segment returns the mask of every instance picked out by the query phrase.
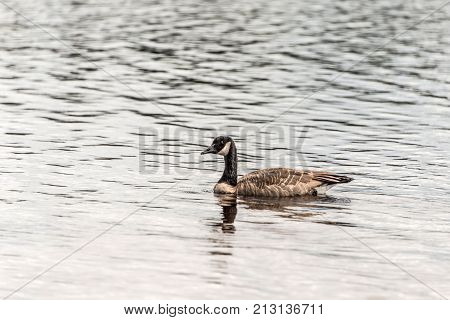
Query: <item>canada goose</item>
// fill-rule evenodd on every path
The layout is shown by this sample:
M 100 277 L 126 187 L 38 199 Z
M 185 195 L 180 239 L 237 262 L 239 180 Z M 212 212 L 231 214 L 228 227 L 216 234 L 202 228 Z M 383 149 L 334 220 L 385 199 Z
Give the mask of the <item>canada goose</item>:
M 214 193 L 223 194 L 233 194 L 251 196 L 276 197 L 288 197 L 323 194 L 330 188 L 336 184 L 349 182 L 354 179 L 348 177 L 331 173 L 319 171 L 309 171 L 286 168 L 273 168 L 257 170 L 237 179 L 237 152 L 235 144 L 232 138 L 228 136 L 219 136 L 214 139 L 211 146 L 204 150 L 201 155 L 211 153 L 224 156 L 225 162 L 225 168 L 222 176 L 214 188 Z

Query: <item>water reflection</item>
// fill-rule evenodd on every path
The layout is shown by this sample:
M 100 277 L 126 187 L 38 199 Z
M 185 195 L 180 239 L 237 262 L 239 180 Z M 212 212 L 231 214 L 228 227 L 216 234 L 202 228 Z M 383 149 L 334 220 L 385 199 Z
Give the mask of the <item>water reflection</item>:
M 326 207 L 331 208 L 341 208 L 334 204 L 343 203 L 349 203 L 351 200 L 344 198 L 339 198 L 328 196 L 318 196 L 306 195 L 301 197 L 271 198 L 245 197 L 240 197 L 240 203 L 244 204 L 248 209 L 259 210 L 267 210 L 279 212 L 292 212 L 295 207 L 311 208 L 315 208 L 319 207 L 322 208 Z
M 221 228 L 224 233 L 234 233 L 236 229 L 234 222 L 236 218 L 238 209 L 237 207 L 238 203 L 245 210 L 256 210 L 273 212 L 277 216 L 289 219 L 303 221 L 307 219 L 315 223 L 349 227 L 354 227 L 355 225 L 351 223 L 338 221 L 333 221 L 326 218 L 327 211 L 334 210 L 345 210 L 351 202 L 350 198 L 329 196 L 304 196 L 296 198 L 274 198 L 252 197 L 237 197 L 233 195 L 215 195 L 222 210 L 222 219 Z
M 235 228 L 234 223 L 237 213 L 237 200 L 236 196 L 232 195 L 217 195 L 219 205 L 222 207 L 223 213 L 222 211 L 223 216 L 221 225 L 223 233 L 235 233 Z

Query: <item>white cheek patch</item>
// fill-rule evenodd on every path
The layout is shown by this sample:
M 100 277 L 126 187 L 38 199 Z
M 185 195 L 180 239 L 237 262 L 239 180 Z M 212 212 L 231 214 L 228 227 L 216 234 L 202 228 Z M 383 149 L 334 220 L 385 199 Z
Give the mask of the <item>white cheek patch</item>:
M 231 147 L 231 142 L 227 142 L 225 146 L 217 153 L 220 155 L 225 156 L 229 153 L 230 145 Z

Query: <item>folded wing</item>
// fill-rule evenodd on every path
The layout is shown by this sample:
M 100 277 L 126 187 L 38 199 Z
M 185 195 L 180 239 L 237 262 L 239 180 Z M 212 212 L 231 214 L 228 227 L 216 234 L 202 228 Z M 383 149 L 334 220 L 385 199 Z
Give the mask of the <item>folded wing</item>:
M 326 191 L 335 184 L 350 182 L 352 179 L 347 177 L 326 172 L 297 170 L 288 168 L 269 168 L 255 171 L 244 176 L 238 180 L 237 191 L 238 195 L 275 197 L 287 197 L 321 193 Z

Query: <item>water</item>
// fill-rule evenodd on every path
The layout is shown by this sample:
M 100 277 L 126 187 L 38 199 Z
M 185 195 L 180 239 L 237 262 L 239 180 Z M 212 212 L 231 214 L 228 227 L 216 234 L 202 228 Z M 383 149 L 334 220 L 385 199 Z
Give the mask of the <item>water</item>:
M 229 2 L 171 1 L 5 1 L 21 15 L 0 4 L 0 116 L 2 120 L 0 155 L 1 200 L 0 231 L 0 294 L 4 296 L 46 271 L 10 298 L 112 298 L 117 299 L 172 298 L 259 299 L 265 298 L 436 299 L 450 296 L 450 250 L 448 246 L 450 227 L 449 170 L 450 6 L 446 6 L 415 28 L 409 28 L 443 2 L 439 1 L 343 1 L 235 1 Z M 241 175 L 257 168 L 285 165 L 318 168 L 354 176 L 355 182 L 332 189 L 327 198 L 274 201 L 240 198 L 235 202 L 213 196 L 211 189 L 221 175 L 222 159 L 198 155 L 218 132 L 233 134 L 238 146 Z M 295 128 L 294 137 L 303 138 L 301 146 L 277 140 L 279 128 Z M 113 225 L 112 229 L 78 251 L 74 251 Z M 379 46 L 386 45 L 366 59 L 351 67 Z M 386 41 L 407 28 L 412 29 L 386 44 Z M 49 32 L 31 24 L 24 16 Z M 316 90 L 315 96 L 301 100 Z

